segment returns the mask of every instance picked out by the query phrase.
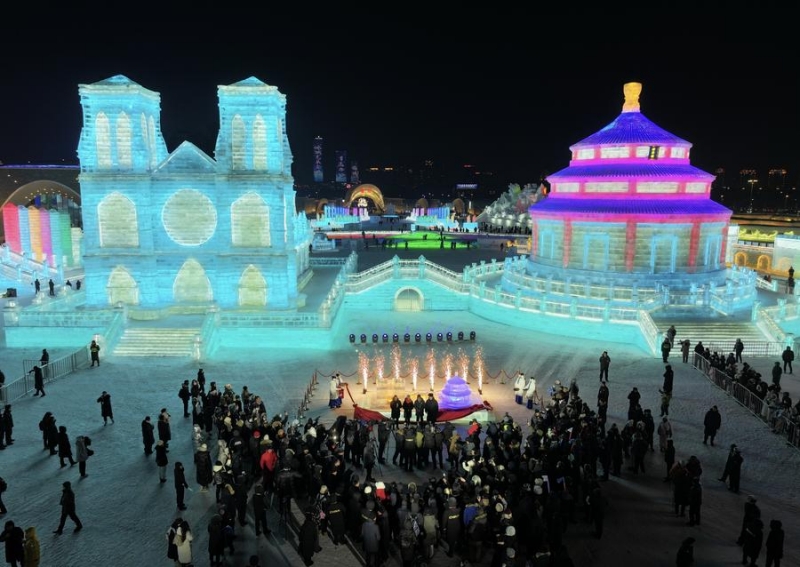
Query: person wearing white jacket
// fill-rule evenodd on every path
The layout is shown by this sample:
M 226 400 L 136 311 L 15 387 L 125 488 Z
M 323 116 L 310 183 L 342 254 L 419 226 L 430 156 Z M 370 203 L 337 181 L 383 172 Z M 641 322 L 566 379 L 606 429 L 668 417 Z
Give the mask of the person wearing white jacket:
M 534 401 L 536 393 L 536 379 L 533 377 L 531 377 L 526 387 L 525 392 L 525 397 L 527 400 L 527 409 L 533 409 Z
M 525 391 L 526 381 L 524 374 L 519 370 L 514 381 L 515 400 L 517 404 L 523 404 L 523 396 Z

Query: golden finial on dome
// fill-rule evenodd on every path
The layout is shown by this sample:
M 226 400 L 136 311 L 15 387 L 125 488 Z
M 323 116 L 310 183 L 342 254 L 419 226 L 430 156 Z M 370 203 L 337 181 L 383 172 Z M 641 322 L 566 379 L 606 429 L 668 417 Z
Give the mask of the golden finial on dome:
M 625 99 L 622 110 L 622 112 L 640 112 L 639 98 L 642 88 L 642 84 L 637 82 L 630 82 L 625 84 L 623 88 Z

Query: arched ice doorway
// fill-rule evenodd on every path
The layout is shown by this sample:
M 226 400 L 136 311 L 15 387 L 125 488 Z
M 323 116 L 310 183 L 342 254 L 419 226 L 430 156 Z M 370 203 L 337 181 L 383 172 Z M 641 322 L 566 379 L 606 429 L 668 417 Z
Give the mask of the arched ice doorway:
M 424 310 L 424 298 L 419 290 L 412 288 L 402 288 L 396 293 L 394 301 L 394 310 L 397 311 L 415 312 Z

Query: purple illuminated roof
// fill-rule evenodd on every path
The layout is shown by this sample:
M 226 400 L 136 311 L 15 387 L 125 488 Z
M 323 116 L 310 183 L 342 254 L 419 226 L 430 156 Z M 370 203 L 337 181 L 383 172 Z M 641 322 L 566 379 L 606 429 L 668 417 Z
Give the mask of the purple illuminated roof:
M 668 132 L 655 124 L 639 112 L 623 112 L 616 119 L 601 130 L 570 147 L 570 149 L 586 146 L 594 146 L 602 144 L 617 144 L 640 143 L 659 145 L 670 144 L 668 145 L 683 144 L 691 146 L 688 142 Z
M 617 214 L 626 215 L 731 215 L 732 211 L 714 201 L 703 199 L 686 200 L 676 199 L 668 199 L 660 200 L 648 198 L 604 199 L 569 198 L 562 198 L 548 197 L 531 206 L 528 210 L 533 214 L 538 215 L 551 213 L 562 214 L 566 213 L 583 214 L 593 213 L 600 215 Z
M 715 176 L 689 164 L 668 164 L 654 160 L 646 160 L 632 163 L 619 163 L 588 165 L 572 165 L 557 172 L 547 177 L 548 181 L 561 178 L 578 178 L 589 179 L 600 178 L 661 177 L 674 179 L 679 178 L 690 178 L 700 180 L 713 180 Z

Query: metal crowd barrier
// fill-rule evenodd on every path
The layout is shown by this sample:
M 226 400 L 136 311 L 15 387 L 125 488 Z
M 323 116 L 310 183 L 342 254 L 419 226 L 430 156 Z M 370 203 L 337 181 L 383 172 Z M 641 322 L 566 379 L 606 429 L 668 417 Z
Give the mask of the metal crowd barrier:
M 789 444 L 800 450 L 800 424 L 794 423 L 786 414 L 787 412 L 780 409 L 767 406 L 761 398 L 728 375 L 712 366 L 709 360 L 699 355 L 695 355 L 693 367 L 701 372 L 715 385 L 724 391 L 752 413 L 771 427 L 773 431 L 784 436 Z
M 43 380 L 45 385 L 70 374 L 80 368 L 90 366 L 90 355 L 88 347 L 84 347 L 63 357 L 52 360 L 47 364 L 42 366 Z M 12 403 L 34 391 L 34 377 L 31 371 L 34 365 L 40 365 L 40 360 L 23 360 L 24 374 L 0 388 L 0 400 L 4 403 Z

